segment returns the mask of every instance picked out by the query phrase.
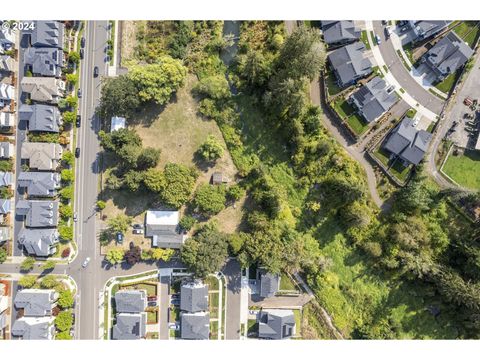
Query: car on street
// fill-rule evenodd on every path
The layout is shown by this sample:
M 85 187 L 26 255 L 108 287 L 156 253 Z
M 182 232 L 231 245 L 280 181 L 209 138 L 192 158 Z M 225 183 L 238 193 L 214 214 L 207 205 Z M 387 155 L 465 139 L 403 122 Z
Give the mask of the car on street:
M 86 268 L 91 259 L 89 258 L 91 257 L 87 257 L 84 261 L 82 265 L 83 268 Z
M 375 38 L 376 42 L 378 45 L 381 44 L 381 40 L 379 36 L 377 35 L 379 34 L 375 34 Z
M 80 127 L 81 123 L 81 115 L 77 114 L 76 119 L 76 126 L 77 128 Z
M 84 48 L 85 46 L 85 39 L 83 36 L 81 39 L 80 46 L 81 44 L 81 48 Z
M 77 217 L 77 213 L 76 211 L 73 215 L 73 218 L 74 222 L 77 222 L 78 218 Z
M 179 329 L 180 331 L 180 327 L 179 324 L 173 323 L 169 323 L 169 326 L 168 324 L 169 329 L 178 331 Z
M 80 155 L 80 149 L 78 146 L 75 150 L 75 156 L 77 159 Z
M 98 66 L 96 66 L 94 67 L 94 71 L 93 73 L 94 77 L 98 77 L 99 73 L 99 69 Z
M 80 49 L 79 51 L 80 59 L 83 59 L 84 57 L 84 49 Z
M 83 97 L 82 96 L 82 92 L 80 88 L 79 88 L 77 92 L 78 99 L 79 98 Z

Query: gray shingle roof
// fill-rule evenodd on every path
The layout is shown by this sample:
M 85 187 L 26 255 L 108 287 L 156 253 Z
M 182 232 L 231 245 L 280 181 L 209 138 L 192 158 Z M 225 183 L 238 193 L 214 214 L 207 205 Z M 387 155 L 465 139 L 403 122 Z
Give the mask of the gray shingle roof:
M 447 76 L 453 73 L 464 65 L 473 54 L 473 50 L 466 44 L 452 31 L 451 31 L 426 53 L 425 58 L 425 62 L 437 76 L 437 80 L 441 80 Z
M 115 295 L 115 299 L 116 309 L 117 313 L 136 313 L 143 312 L 147 305 L 147 296 L 145 290 L 118 290 Z
M 33 75 L 47 76 L 60 77 L 62 73 L 63 61 L 63 50 L 56 48 L 38 48 L 30 47 L 25 51 L 24 56 L 24 63 L 31 66 Z
M 31 33 L 31 42 L 32 46 L 37 47 L 55 47 L 60 49 L 64 48 L 63 47 L 64 25 L 58 21 L 44 20 L 35 21 L 35 26 L 33 30 L 24 31 L 24 33 Z
M 58 223 L 58 208 L 59 202 L 52 200 L 19 200 L 16 206 L 16 215 L 26 216 L 26 227 L 35 227 L 39 228 L 44 227 L 56 227 Z
M 259 325 L 259 337 L 261 338 L 274 339 L 278 340 L 288 338 L 295 334 L 295 321 L 294 314 L 292 310 L 278 310 L 262 310 L 259 315 L 258 321 Z
M 56 190 L 60 188 L 60 184 L 61 180 L 59 173 L 43 172 L 21 172 L 17 179 L 18 186 L 27 188 L 27 192 L 29 196 L 41 196 L 52 197 L 56 195 Z
M 1 55 L 0 58 L 0 71 L 8 72 L 12 72 L 15 71 L 15 60 L 11 57 L 7 55 Z
M 353 21 L 347 20 L 342 20 L 340 21 L 322 21 L 322 29 L 324 40 L 328 45 L 335 44 L 352 42 L 358 40 L 360 37 L 361 31 L 354 25 Z
M 410 20 L 410 24 L 414 32 L 418 39 L 425 39 L 436 34 L 446 28 L 452 21 L 446 20 L 442 20 L 438 21 L 432 20 Z
M 19 119 L 22 120 L 28 121 L 29 125 L 29 130 L 34 131 L 59 132 L 59 128 L 62 123 L 60 112 L 58 107 L 50 105 L 39 104 L 29 105 L 23 104 L 19 109 Z
M 262 271 L 260 277 L 260 296 L 266 298 L 273 297 L 279 289 L 280 277 L 278 274 L 267 273 L 267 272 Z
M 113 328 L 112 335 L 113 340 L 132 340 L 139 339 L 145 337 L 146 333 L 147 314 L 144 312 L 140 313 L 121 313 L 116 315 L 116 323 Z
M 20 84 L 22 91 L 30 94 L 30 100 L 37 101 L 45 103 L 57 104 L 59 100 L 62 96 L 65 89 L 65 83 L 61 80 L 56 78 L 50 77 L 23 77 Z
M 17 309 L 24 309 L 24 316 L 33 316 L 38 317 L 43 316 L 47 316 L 51 315 L 53 306 L 58 298 L 58 294 L 55 290 L 25 289 L 17 292 L 14 300 L 14 304 Z
M 210 322 L 209 314 L 205 312 L 198 312 L 194 313 L 181 313 L 180 317 L 181 319 L 180 323 L 181 327 L 181 339 L 200 340 L 208 340 L 210 331 L 209 328 L 209 320 Z
M 1 244 L 6 241 L 10 239 L 10 228 L 8 227 L 0 227 L 0 244 Z
M 377 76 L 370 81 L 353 94 L 352 98 L 358 109 L 360 114 L 364 117 L 367 122 L 371 122 L 374 121 L 380 117 L 394 105 L 398 99 L 396 95 L 393 91 L 389 93 L 387 91 L 387 84 L 383 79 Z
M 9 142 L 0 142 L 0 158 L 10 158 L 13 156 L 14 152 L 13 144 L 12 144 Z
M 14 322 L 11 331 L 12 335 L 17 337 L 21 337 L 25 340 L 50 340 L 54 338 L 54 325 L 53 327 L 54 317 L 46 317 L 30 318 L 22 317 Z
M 59 236 L 57 230 L 52 228 L 46 229 L 34 229 L 22 228 L 18 235 L 18 240 L 20 244 L 24 246 L 25 249 L 29 255 L 44 257 L 51 255 L 53 255 L 56 251 L 55 245 L 59 242 Z
M 178 211 L 162 211 L 148 210 L 146 216 L 146 220 L 145 237 L 152 237 L 152 247 L 173 248 L 180 248 L 184 242 L 184 236 L 178 233 Z
M 0 214 L 4 214 L 4 215 L 9 213 L 11 209 L 11 201 L 8 199 L 0 199 Z
M 13 184 L 13 179 L 12 181 L 13 174 L 10 172 L 6 172 L 0 171 L 0 187 L 9 186 Z
M 22 144 L 21 153 L 21 159 L 29 159 L 29 166 L 31 169 L 46 170 L 54 170 L 58 167 L 62 154 L 62 148 L 60 144 L 50 143 L 44 143 L 26 142 Z
M 427 150 L 432 137 L 432 134 L 422 130 L 417 130 L 412 124 L 412 120 L 409 118 L 405 118 L 392 132 L 383 146 L 387 150 L 393 154 L 398 156 L 407 163 L 418 165 L 423 158 Z
M 208 286 L 200 282 L 190 282 L 182 284 L 180 292 L 180 309 L 186 311 L 191 312 L 204 311 L 208 310 Z
M 340 86 L 345 86 L 353 83 L 358 79 L 364 77 L 372 72 L 372 65 L 370 61 L 366 56 L 366 50 L 365 45 L 361 42 L 355 42 L 355 43 L 345 46 L 334 51 L 329 54 L 328 58 L 339 82 Z

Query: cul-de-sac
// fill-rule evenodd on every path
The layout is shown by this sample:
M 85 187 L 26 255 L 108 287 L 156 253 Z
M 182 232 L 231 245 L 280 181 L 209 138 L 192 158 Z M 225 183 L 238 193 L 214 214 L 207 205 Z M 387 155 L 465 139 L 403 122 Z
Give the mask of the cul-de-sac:
M 0 20 L 0 340 L 189 340 L 392 339 L 480 339 L 480 21 L 444 20 L 176 21 L 109 20 Z

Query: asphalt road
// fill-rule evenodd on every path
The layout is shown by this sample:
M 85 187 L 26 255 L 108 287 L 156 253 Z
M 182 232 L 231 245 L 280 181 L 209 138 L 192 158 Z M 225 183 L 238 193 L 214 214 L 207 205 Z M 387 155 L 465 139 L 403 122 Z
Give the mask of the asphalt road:
M 439 114 L 442 110 L 444 102 L 424 88 L 413 79 L 409 72 L 405 67 L 399 57 L 391 41 L 386 39 L 385 34 L 384 27 L 380 21 L 373 21 L 374 31 L 380 37 L 381 41 L 379 48 L 383 58 L 389 70 L 405 91 L 419 103 L 430 110 L 437 114 Z
M 240 330 L 241 290 L 241 268 L 239 262 L 235 259 L 229 259 L 222 272 L 225 276 L 227 281 L 226 302 L 225 340 L 233 340 L 240 339 Z

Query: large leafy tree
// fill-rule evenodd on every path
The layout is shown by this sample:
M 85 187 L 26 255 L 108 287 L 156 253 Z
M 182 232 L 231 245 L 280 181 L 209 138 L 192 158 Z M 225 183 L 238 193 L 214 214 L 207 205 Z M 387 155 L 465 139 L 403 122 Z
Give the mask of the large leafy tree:
M 119 214 L 114 217 L 109 219 L 107 223 L 108 227 L 109 230 L 114 233 L 120 232 L 123 233 L 127 232 L 128 228 L 132 221 L 132 219 L 128 216 L 124 214 Z
M 133 118 L 137 109 L 138 109 L 141 103 L 141 100 L 138 94 L 137 88 L 133 80 L 132 80 L 126 75 L 120 75 L 120 76 L 106 80 L 102 86 L 100 106 L 100 110 L 101 114 L 104 119 L 109 119 L 113 116 L 121 116 L 129 118 Z
M 131 66 L 129 70 L 128 77 L 135 85 L 138 95 L 142 102 L 148 102 L 152 101 L 160 105 L 167 103 L 170 99 L 172 94 L 183 85 L 187 74 L 187 69 L 180 61 L 169 56 L 163 56 L 159 58 L 157 63 Z
M 26 275 L 22 277 L 21 277 L 18 282 L 19 285 L 24 288 L 30 288 L 34 286 L 36 282 L 37 278 L 36 276 L 32 275 Z
M 113 248 L 115 249 L 110 249 L 107 253 L 105 259 L 112 265 L 114 265 L 123 261 L 125 254 L 124 250 L 120 248 Z
M 73 307 L 74 299 L 73 293 L 69 290 L 64 290 L 59 293 L 58 304 L 61 308 L 65 309 Z
M 224 186 L 217 186 L 206 184 L 200 184 L 195 193 L 194 201 L 200 212 L 206 215 L 213 215 L 217 214 L 225 208 L 226 196 L 226 192 Z
M 0 248 L 0 264 L 5 262 L 7 258 L 7 253 L 5 249 L 4 248 Z
M 142 170 L 146 170 L 147 169 L 156 167 L 160 158 L 161 150 L 150 147 L 145 147 L 147 148 L 143 149 L 137 160 L 137 167 Z
M 119 152 L 123 147 L 128 146 L 137 146 L 141 147 L 142 141 L 139 135 L 133 129 L 123 128 L 110 133 L 100 132 L 101 144 L 106 150 L 113 152 Z
M 156 193 L 160 193 L 162 191 L 166 184 L 164 173 L 160 171 L 153 168 L 150 168 L 144 172 L 143 181 L 146 188 L 151 191 Z
M 29 271 L 33 269 L 35 262 L 35 258 L 31 257 L 26 257 L 20 265 L 20 269 L 23 271 Z
M 225 99 L 230 97 L 230 90 L 227 79 L 222 75 L 211 75 L 213 76 L 204 77 L 195 85 L 194 90 L 197 94 L 211 98 L 216 100 Z
M 205 278 L 208 274 L 217 272 L 222 268 L 228 257 L 228 236 L 220 232 L 211 226 L 207 225 L 198 232 L 191 238 L 186 241 L 181 252 L 181 258 L 185 265 L 194 273 L 196 277 Z
M 59 331 L 63 332 L 66 331 L 70 330 L 73 324 L 73 316 L 71 312 L 69 311 L 64 311 L 59 313 L 55 319 L 55 325 Z
M 177 208 L 186 203 L 189 199 L 193 190 L 197 176 L 196 171 L 181 164 L 167 163 L 164 170 L 165 185 L 161 195 L 162 200 L 168 205 Z
M 199 150 L 198 148 L 198 153 L 204 160 L 209 161 L 214 161 L 222 157 L 224 152 L 224 148 L 220 141 L 215 137 L 213 135 L 209 135 L 204 143 L 200 145 Z

